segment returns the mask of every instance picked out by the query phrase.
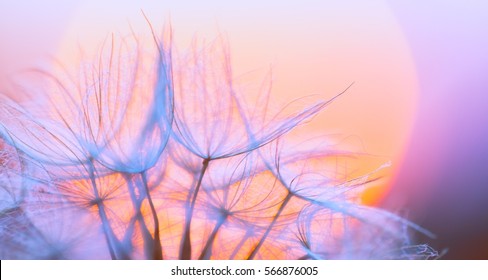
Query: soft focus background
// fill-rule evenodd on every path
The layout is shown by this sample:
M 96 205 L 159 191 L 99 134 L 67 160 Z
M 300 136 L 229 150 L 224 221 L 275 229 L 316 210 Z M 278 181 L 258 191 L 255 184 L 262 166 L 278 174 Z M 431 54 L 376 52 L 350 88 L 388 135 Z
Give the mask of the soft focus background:
M 488 5 L 480 1 L 412 1 L 400 4 L 396 1 L 265 1 L 250 0 L 238 4 L 224 1 L 112 1 L 76 0 L 64 1 L 2 1 L 0 5 L 0 91 L 3 85 L 2 79 L 24 67 L 46 63 L 48 56 L 54 56 L 67 65 L 75 65 L 82 49 L 84 56 L 91 57 L 110 34 L 127 35 L 133 30 L 136 34 L 147 34 L 150 30 L 140 10 L 146 14 L 156 30 L 162 30 L 164 24 L 171 23 L 177 48 L 184 50 L 195 37 L 209 42 L 221 34 L 229 40 L 235 77 L 251 72 L 265 73 L 271 69 L 273 78 L 273 98 L 281 102 L 313 94 L 329 99 L 353 82 L 354 86 L 302 131 L 307 134 L 329 134 L 332 142 L 341 143 L 344 147 L 373 155 L 359 159 L 364 169 L 372 169 L 391 159 L 393 166 L 380 185 L 374 186 L 364 197 L 366 203 L 380 204 L 395 211 L 402 210 L 411 219 L 436 233 L 438 240 L 424 240 L 438 249 L 449 248 L 444 258 L 488 258 L 488 124 L 488 96 L 487 91 L 488 45 Z
M 411 212 L 412 218 L 438 234 L 438 239 L 430 244 L 450 249 L 444 258 L 467 259 L 488 259 L 488 85 L 487 75 L 488 71 L 488 3 L 481 1 L 430 1 L 420 4 L 420 0 L 413 3 L 391 4 L 392 10 L 402 27 L 415 61 L 420 90 L 415 121 L 415 128 L 405 154 L 405 158 L 389 196 L 388 205 L 392 206 L 406 202 Z

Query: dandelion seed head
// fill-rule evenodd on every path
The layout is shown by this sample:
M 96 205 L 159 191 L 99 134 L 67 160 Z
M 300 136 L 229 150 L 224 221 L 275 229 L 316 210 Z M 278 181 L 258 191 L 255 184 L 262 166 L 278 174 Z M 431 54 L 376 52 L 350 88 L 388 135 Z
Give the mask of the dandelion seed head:
M 409 237 L 410 230 L 433 236 L 430 232 L 391 212 L 360 204 L 362 190 L 380 178 L 379 171 L 391 165 L 386 159 L 371 170 L 351 170 L 343 167 L 365 155 L 339 148 L 326 137 L 291 137 L 290 132 L 309 121 L 343 93 L 339 93 L 328 101 L 309 96 L 289 102 L 284 107 L 276 106 L 271 94 L 272 80 L 270 72 L 258 86 L 246 88 L 231 68 L 230 47 L 224 35 L 209 43 L 194 41 L 187 51 L 179 51 L 165 32 L 160 40 L 149 23 L 153 35 L 150 41 L 134 35 L 126 37 L 108 36 L 95 59 L 83 59 L 76 73 L 55 62 L 55 71 L 32 69 L 13 81 L 10 89 L 27 98 L 13 99 L 0 94 L 0 257 L 9 259 L 307 259 L 434 258 L 439 254 L 427 245 L 415 245 Z

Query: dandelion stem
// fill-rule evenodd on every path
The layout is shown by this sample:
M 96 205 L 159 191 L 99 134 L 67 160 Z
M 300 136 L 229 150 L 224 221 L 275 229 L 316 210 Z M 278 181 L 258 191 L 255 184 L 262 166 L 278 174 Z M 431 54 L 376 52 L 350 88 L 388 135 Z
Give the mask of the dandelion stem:
M 254 259 L 255 256 L 265 241 L 277 220 L 288 203 L 292 197 L 293 196 L 291 192 L 288 192 L 287 196 L 285 198 L 280 206 L 277 213 L 274 217 L 272 221 L 258 243 L 254 248 L 250 254 L 247 259 L 250 260 Z
M 137 198 L 135 192 L 134 185 L 131 180 L 129 176 L 125 176 L 130 195 L 134 208 L 136 212 L 134 217 L 139 224 L 141 231 L 143 239 L 144 245 L 144 250 L 146 258 L 152 258 L 152 252 L 154 245 L 154 241 L 152 236 L 146 224 L 141 212 L 141 208 L 143 199 L 142 197 Z
M 217 234 L 222 225 L 224 224 L 227 219 L 227 216 L 226 216 L 222 218 L 221 218 L 215 226 L 205 245 L 205 246 L 200 255 L 199 260 L 207 260 L 211 254 L 212 247 Z
M 236 246 L 231 255 L 229 258 L 231 260 L 233 260 L 246 241 L 249 239 L 252 233 L 252 229 L 248 229 L 243 237 L 237 246 Z
M 156 210 L 151 197 L 148 185 L 146 176 L 146 172 L 145 171 L 140 173 L 143 184 L 144 185 L 146 194 L 151 211 L 153 217 L 154 227 L 154 239 L 153 254 L 152 258 L 158 260 L 162 260 L 163 258 L 162 250 L 162 246 L 160 238 L 160 229 L 159 222 Z
M 117 259 L 115 253 L 113 246 L 111 243 L 110 238 L 111 233 L 110 235 L 108 232 L 111 231 L 109 224 L 108 226 L 108 221 L 105 210 L 103 204 L 101 202 L 97 204 L 99 212 L 99 215 L 101 219 L 104 233 L 105 237 L 108 247 L 111 257 L 113 260 Z
M 91 162 L 90 160 L 89 167 L 90 178 L 94 193 L 96 204 L 98 209 L 98 213 L 102 223 L 103 230 L 108 248 L 110 253 L 110 255 L 113 260 L 117 259 L 117 257 L 114 248 L 115 245 L 111 243 L 113 243 L 115 238 L 115 234 L 113 232 L 109 223 L 108 219 L 102 199 L 101 199 L 98 191 L 97 184 L 95 178 L 95 173 L 92 160 Z
M 208 167 L 210 160 L 209 158 L 205 158 L 202 163 L 202 167 L 197 184 L 196 185 L 190 205 L 190 207 L 186 214 L 186 218 L 185 227 L 183 232 L 182 243 L 180 254 L 180 259 L 187 260 L 191 259 L 191 241 L 190 236 L 191 222 L 196 201 L 201 184 L 205 173 Z

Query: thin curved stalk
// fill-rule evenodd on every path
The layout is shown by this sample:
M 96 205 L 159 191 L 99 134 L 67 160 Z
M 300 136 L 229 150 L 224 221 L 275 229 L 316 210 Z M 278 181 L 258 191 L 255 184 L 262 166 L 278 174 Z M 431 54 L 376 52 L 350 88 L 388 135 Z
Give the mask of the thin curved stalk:
M 95 198 L 95 201 L 98 209 L 98 213 L 101 220 L 102 225 L 104 234 L 110 255 L 113 260 L 117 259 L 116 251 L 114 247 L 116 247 L 115 242 L 115 235 L 113 232 L 108 219 L 103 202 L 99 195 L 97 184 L 95 178 L 95 173 L 93 165 L 93 162 L 89 162 L 89 174 Z
M 283 201 L 278 210 L 272 221 L 258 243 L 254 248 L 250 254 L 247 259 L 250 260 L 254 259 L 255 256 L 265 241 L 277 220 L 280 216 L 282 212 L 292 197 L 292 193 L 289 192 Z
M 233 260 L 246 241 L 251 237 L 252 231 L 251 229 L 248 229 L 245 234 L 241 240 L 234 249 L 232 253 L 229 258 L 231 260 Z
M 125 176 L 125 177 L 130 195 L 135 211 L 134 218 L 139 224 L 143 240 L 144 246 L 144 252 L 147 259 L 152 258 L 153 253 L 152 252 L 154 245 L 154 240 L 146 224 L 141 211 L 142 202 L 144 197 L 137 198 L 135 192 L 135 187 L 131 180 L 129 176 Z
M 203 249 L 199 257 L 199 260 L 208 260 L 210 256 L 212 251 L 212 247 L 217 234 L 222 225 L 224 224 L 227 219 L 225 218 L 220 219 L 217 224 L 216 224 Z
M 156 260 L 162 260 L 163 258 L 162 250 L 162 246 L 160 238 L 160 229 L 159 222 L 156 210 L 151 197 L 148 185 L 145 171 L 140 173 L 141 177 L 145 190 L 146 194 L 153 218 L 154 226 L 154 241 L 153 252 L 152 258 Z
M 204 175 L 209 165 L 210 159 L 207 158 L 202 161 L 202 167 L 197 184 L 196 185 L 188 211 L 186 213 L 186 220 L 182 238 L 182 241 L 180 255 L 180 259 L 187 260 L 191 259 L 192 250 L 191 245 L 190 231 L 193 214 L 196 201 L 201 185 Z

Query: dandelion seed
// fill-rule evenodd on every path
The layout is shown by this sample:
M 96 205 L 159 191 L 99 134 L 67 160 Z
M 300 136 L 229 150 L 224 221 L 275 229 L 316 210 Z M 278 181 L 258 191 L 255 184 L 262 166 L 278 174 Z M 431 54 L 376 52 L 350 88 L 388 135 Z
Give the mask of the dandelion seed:
M 2 109 L 6 112 L 1 132 L 19 149 L 36 161 L 54 166 L 84 166 L 87 173 L 98 161 L 109 170 L 131 174 L 139 174 L 145 198 L 150 202 L 154 223 L 154 240 L 159 245 L 153 246 L 156 251 L 161 250 L 157 214 L 146 183 L 146 171 L 157 163 L 167 143 L 171 132 L 173 103 L 170 51 L 158 41 L 153 42 L 153 55 L 145 52 L 137 39 L 134 46 L 130 46 L 130 42 L 123 40 L 116 46 L 115 40 L 112 36 L 108 53 L 102 50 L 96 66 L 84 67 L 78 80 L 71 78 L 62 81 L 53 75 L 40 71 L 35 72 L 43 78 L 43 88 L 17 86 L 32 95 L 44 96 L 55 112 L 46 114 L 40 119 L 29 114 L 18 104 L 9 100 L 2 103 Z M 162 252 L 154 252 L 154 258 L 162 258 Z M 60 105 L 55 103 L 59 100 L 63 101 Z M 140 202 L 133 202 L 141 207 Z M 65 103 L 68 109 L 62 107 Z M 57 98 L 53 101 L 49 98 Z
M 106 73 L 93 82 L 93 90 L 100 100 L 108 102 L 112 99 L 118 100 L 106 113 L 106 117 L 113 125 L 106 128 L 104 134 L 112 136 L 96 160 L 112 170 L 129 174 L 139 174 L 144 194 L 143 199 L 147 199 L 150 206 L 154 225 L 153 236 L 150 241 L 146 235 L 146 243 L 156 243 L 152 246 L 154 250 L 152 258 L 162 259 L 159 222 L 147 182 L 147 170 L 153 167 L 158 161 L 166 146 L 170 135 L 173 118 L 173 97 L 170 49 L 166 50 L 159 41 L 155 41 L 156 57 L 147 58 L 136 40 L 136 54 L 131 56 L 130 51 L 122 49 L 115 53 L 113 45 L 108 56 L 108 61 L 99 64 L 98 73 Z M 138 217 L 138 223 L 142 224 L 143 232 L 147 232 L 143 221 Z M 141 202 L 133 199 L 134 206 L 141 207 Z M 135 215 L 140 217 L 139 209 Z
M 97 160 L 109 168 L 119 172 L 136 173 L 144 172 L 155 165 L 167 144 L 170 135 L 173 116 L 173 93 L 170 54 L 171 50 L 157 41 L 152 44 L 157 44 L 148 54 L 136 39 L 135 46 L 128 46 L 128 42 L 123 40 L 121 49 L 117 49 L 112 45 L 108 54 L 101 53 L 101 61 L 98 67 L 89 72 L 94 79 L 88 81 L 89 91 L 100 104 L 100 111 L 103 125 L 103 135 L 108 135 L 105 145 Z M 103 108 L 104 104 L 108 109 Z
M 200 259 L 208 259 L 212 250 L 212 246 L 216 239 L 218 233 L 230 239 L 230 234 L 235 234 L 241 232 L 245 234 L 250 228 L 257 227 L 265 224 L 269 218 L 267 213 L 275 208 L 280 203 L 281 197 L 274 191 L 277 187 L 274 180 L 265 171 L 257 172 L 255 167 L 260 166 L 255 164 L 258 157 L 255 153 L 251 153 L 244 156 L 219 161 L 213 169 L 209 172 L 203 185 L 204 192 L 201 199 L 201 205 L 210 220 L 216 220 L 215 225 L 210 235 L 207 239 L 200 254 Z M 218 250 L 229 255 L 233 250 L 237 254 L 240 250 L 245 251 L 245 248 L 241 248 L 242 244 L 232 249 L 233 245 L 229 245 L 227 250 Z M 219 243 L 224 242 L 225 238 L 220 238 Z M 223 246 L 215 246 L 219 249 Z M 230 231 L 225 229 L 230 227 Z
M 202 181 L 211 161 L 231 157 L 250 152 L 276 139 L 287 132 L 300 123 L 317 113 L 327 104 L 322 102 L 308 108 L 291 117 L 280 119 L 276 116 L 269 122 L 258 122 L 248 123 L 248 119 L 243 118 L 240 104 L 237 99 L 226 44 L 222 40 L 218 40 L 207 48 L 198 48 L 196 42 L 189 55 L 175 58 L 175 94 L 176 98 L 174 139 L 202 160 L 200 172 L 193 193 L 188 202 L 187 221 L 184 232 L 184 241 L 182 245 L 182 258 L 187 259 L 191 257 L 191 244 L 188 232 L 190 231 L 192 214 Z M 250 130 L 254 133 L 251 138 Z

